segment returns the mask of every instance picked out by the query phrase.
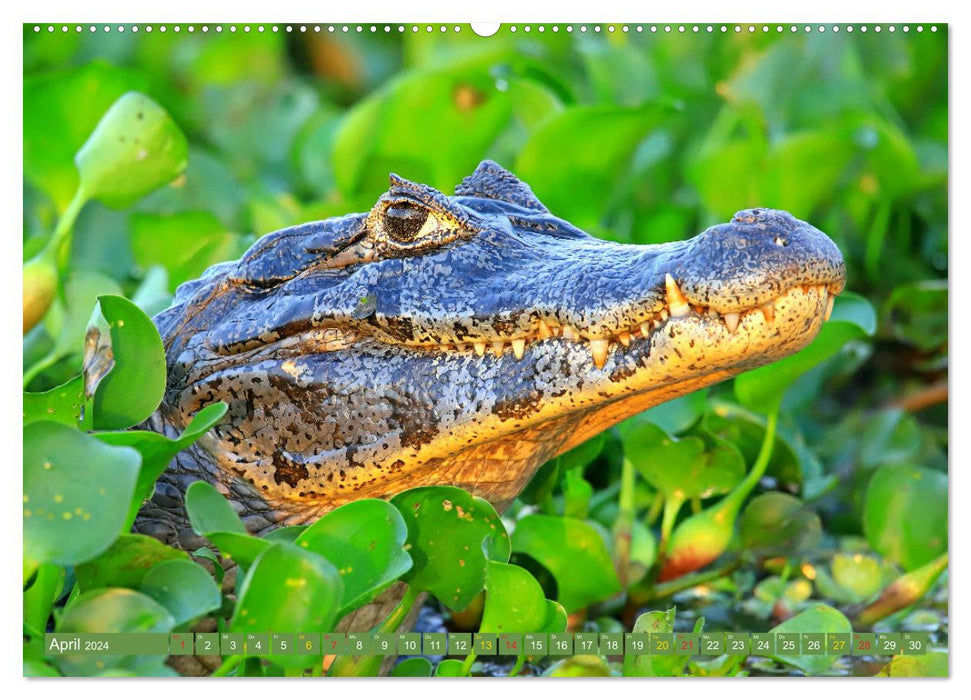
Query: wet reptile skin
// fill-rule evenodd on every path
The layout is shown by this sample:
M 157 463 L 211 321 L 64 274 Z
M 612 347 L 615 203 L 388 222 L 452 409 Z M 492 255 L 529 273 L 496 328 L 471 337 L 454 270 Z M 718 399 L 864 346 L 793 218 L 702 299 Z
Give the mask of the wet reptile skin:
M 238 261 L 220 264 L 178 289 L 174 304 L 155 319 L 164 340 L 169 380 L 162 405 L 148 424 L 173 436 L 205 405 L 224 400 L 230 407 L 222 422 L 172 462 L 135 527 L 186 549 L 203 544 L 188 525 L 181 496 L 192 481 L 205 478 L 229 497 L 252 533 L 311 521 L 339 505 L 361 497 L 388 497 L 411 486 L 457 484 L 505 508 L 543 462 L 638 411 L 795 352 L 814 338 L 845 279 L 841 253 L 822 232 L 784 212 L 753 208 L 689 240 L 651 246 L 624 245 L 596 239 L 549 212 L 516 176 L 487 160 L 449 196 L 391 175 L 391 186 L 370 212 L 305 224 L 264 236 Z

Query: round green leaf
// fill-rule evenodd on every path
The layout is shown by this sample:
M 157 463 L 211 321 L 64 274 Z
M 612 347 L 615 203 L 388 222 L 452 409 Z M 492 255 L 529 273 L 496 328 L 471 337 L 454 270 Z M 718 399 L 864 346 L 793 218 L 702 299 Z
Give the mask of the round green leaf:
M 773 633 L 819 633 L 848 634 L 852 632 L 851 623 L 841 612 L 825 604 L 816 604 L 770 630 Z M 778 662 L 794 667 L 811 676 L 819 675 L 826 671 L 839 659 L 839 655 L 788 655 L 771 657 Z
M 746 506 L 739 520 L 739 531 L 742 544 L 746 550 L 755 550 L 763 556 L 774 555 L 789 555 L 810 550 L 818 544 L 822 536 L 822 526 L 819 518 L 812 508 L 793 496 L 779 492 L 769 492 L 755 497 Z
M 165 388 L 166 371 L 164 351 L 159 333 L 149 317 L 132 302 L 122 296 L 100 296 L 85 340 L 84 371 L 86 396 L 94 396 L 94 427 L 100 429 L 122 429 L 130 427 L 147 419 L 159 405 Z
M 745 474 L 745 464 L 741 453 L 734 445 L 724 442 L 709 447 L 700 436 L 688 436 L 678 439 L 670 438 L 660 427 L 644 421 L 625 433 L 623 440 L 625 455 L 652 486 L 667 496 L 685 500 L 698 497 L 704 498 L 727 493 L 743 479 Z
M 385 501 L 374 499 L 365 499 L 346 504 L 325 515 L 300 534 L 295 541 L 297 545 L 324 557 L 337 567 L 343 582 L 344 593 L 341 611 L 342 616 L 367 602 L 411 568 L 411 558 L 404 548 L 408 532 L 401 515 L 395 507 Z
M 68 604 L 54 633 L 169 633 L 176 623 L 166 608 L 144 594 L 131 590 L 119 588 L 96 589 L 81 595 Z M 92 675 L 110 669 L 144 662 L 149 658 L 161 662 L 164 657 L 141 657 L 114 655 L 97 656 L 66 655 L 55 657 L 55 662 L 66 675 Z
M 463 675 L 462 670 L 464 665 L 462 660 L 458 659 L 443 659 L 438 665 L 435 670 L 435 676 L 440 677 L 460 677 Z
M 527 516 L 518 522 L 513 534 L 513 550 L 528 554 L 549 570 L 557 581 L 558 600 L 568 612 L 574 612 L 592 603 L 608 599 L 620 591 L 621 587 L 616 575 L 613 562 L 605 544 L 605 538 L 592 523 L 586 521 L 537 514 Z
M 888 665 L 881 670 L 876 676 L 887 677 L 940 677 L 945 678 L 949 676 L 949 654 L 945 652 L 929 652 L 920 656 L 900 655 L 894 656 Z
M 594 655 L 577 655 L 557 662 L 544 671 L 543 675 L 549 677 L 608 677 L 612 675 L 609 667 L 602 657 Z
M 110 446 L 59 423 L 35 422 L 23 428 L 23 467 L 24 489 L 23 497 L 24 547 L 25 558 L 38 563 L 55 563 L 68 566 L 88 560 L 106 549 L 118 536 L 125 522 L 125 514 L 135 486 L 140 460 L 138 453 L 131 448 Z
M 863 524 L 864 532 L 871 547 L 889 561 L 899 564 L 907 571 L 911 571 L 929 562 L 947 549 L 948 537 L 948 479 L 946 474 L 916 466 L 899 465 L 881 468 L 874 473 L 868 485 L 865 500 Z
M 414 565 L 402 578 L 417 589 L 430 592 L 450 609 L 458 611 L 465 609 L 485 586 L 487 560 L 507 561 L 510 553 L 508 536 L 494 508 L 486 501 L 455 487 L 421 487 L 398 494 L 391 501 L 401 514 L 408 529 L 407 548 Z
M 400 662 L 395 666 L 390 675 L 393 677 L 428 677 L 432 676 L 433 667 L 430 660 L 424 657 L 411 657 Z
M 285 630 L 309 632 L 331 631 L 337 619 L 343 590 L 340 577 L 334 566 L 321 556 L 295 545 L 281 542 L 272 544 L 259 555 L 243 580 L 230 626 L 233 631 L 266 633 Z M 271 657 L 274 662 L 283 665 L 295 664 L 306 667 L 307 657 Z
M 221 596 L 219 588 L 209 573 L 197 563 L 187 560 L 172 560 L 159 563 L 147 573 L 140 586 L 141 591 L 161 604 L 171 613 L 176 625 L 182 625 L 219 607 L 221 603 Z
M 138 534 L 123 534 L 104 552 L 95 558 L 78 565 L 75 570 L 79 587 L 82 592 L 106 587 L 138 588 L 149 571 L 162 562 L 173 560 L 189 561 L 189 556 L 185 552 L 168 546 L 151 537 Z
M 134 431 L 94 433 L 95 437 L 108 444 L 129 446 L 137 449 L 143 459 L 136 487 L 129 509 L 127 524 L 130 526 L 134 521 L 138 511 L 146 500 L 151 497 L 157 479 L 168 466 L 175 454 L 191 445 L 224 416 L 228 407 L 224 402 L 218 402 L 200 410 L 178 438 L 171 439 L 152 431 Z
M 530 573 L 521 567 L 504 563 L 491 561 L 487 563 L 486 584 L 486 597 L 479 631 L 483 633 L 522 633 L 542 631 L 548 615 L 547 601 L 540 585 Z
M 185 498 L 186 511 L 194 531 L 199 535 L 206 536 L 214 532 L 233 532 L 246 535 L 247 531 L 244 524 L 226 498 L 207 482 L 198 481 L 191 484 L 186 491 Z
M 186 168 L 188 156 L 187 141 L 179 128 L 162 107 L 145 95 L 135 92 L 123 94 L 108 110 L 74 158 L 80 177 L 80 187 L 88 199 L 97 199 L 107 206 L 117 209 L 127 208 L 155 189 L 172 181 Z
M 23 418 L 24 426 L 37 421 L 50 421 L 60 423 L 73 428 L 86 429 L 90 427 L 92 413 L 90 403 L 85 397 L 83 376 L 80 375 L 62 385 L 44 392 L 23 392 Z
M 249 568 L 255 561 L 258 556 L 270 546 L 273 540 L 259 538 L 246 534 L 242 534 L 235 532 L 219 531 L 206 533 L 206 537 L 220 550 L 221 555 L 229 558 L 245 569 Z

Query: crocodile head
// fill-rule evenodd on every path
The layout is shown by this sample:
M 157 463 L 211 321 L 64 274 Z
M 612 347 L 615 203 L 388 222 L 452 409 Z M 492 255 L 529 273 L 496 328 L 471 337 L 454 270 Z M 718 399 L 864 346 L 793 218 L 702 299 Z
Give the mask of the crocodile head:
M 395 176 L 370 212 L 306 224 L 264 236 L 237 262 L 221 264 L 179 289 L 174 306 L 156 318 L 165 343 L 169 373 L 167 392 L 154 422 L 163 430 L 180 430 L 201 407 L 219 400 L 230 404 L 226 418 L 189 451 L 182 453 L 166 478 L 206 478 L 231 495 L 252 530 L 307 521 L 351 499 L 388 496 L 415 485 L 448 484 L 464 487 L 503 508 L 525 485 L 540 464 L 634 413 L 794 352 L 814 338 L 844 283 L 844 265 L 838 249 L 822 232 L 782 211 L 751 209 L 689 240 L 659 245 L 625 245 L 596 239 L 549 212 L 516 176 L 487 160 L 449 196 Z

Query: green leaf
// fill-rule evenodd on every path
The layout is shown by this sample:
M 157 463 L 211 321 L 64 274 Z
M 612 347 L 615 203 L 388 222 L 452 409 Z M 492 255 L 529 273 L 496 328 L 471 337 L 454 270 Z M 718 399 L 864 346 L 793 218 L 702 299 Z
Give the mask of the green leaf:
M 283 630 L 298 630 L 309 633 L 331 631 L 337 619 L 343 591 L 340 577 L 334 566 L 321 556 L 292 544 L 280 542 L 271 545 L 259 555 L 243 580 L 230 626 L 233 631 L 266 633 Z M 272 661 L 283 666 L 297 665 L 302 667 L 308 665 L 306 656 L 270 656 Z
M 391 672 L 391 677 L 432 677 L 433 668 L 430 660 L 423 657 L 411 657 L 398 663 Z
M 491 561 L 487 563 L 486 582 L 486 597 L 479 631 L 483 633 L 522 633 L 543 631 L 549 612 L 543 589 L 533 576 L 523 568 L 514 565 Z
M 558 600 L 569 614 L 593 603 L 608 599 L 621 590 L 605 541 L 606 537 L 590 522 L 567 518 L 534 514 L 525 517 L 518 522 L 513 533 L 513 550 L 529 555 L 549 570 L 557 582 Z
M 134 521 L 138 511 L 145 501 L 151 497 L 157 479 L 168 466 L 174 456 L 197 440 L 218 422 L 225 414 L 228 407 L 223 401 L 205 407 L 196 414 L 179 437 L 175 439 L 170 439 L 158 433 L 150 431 L 135 431 L 94 433 L 94 437 L 108 444 L 129 446 L 137 449 L 142 458 L 141 468 L 129 511 L 127 525 L 130 526 Z
M 438 665 L 435 670 L 435 676 L 440 677 L 459 677 L 463 676 L 463 669 L 464 665 L 462 660 L 458 659 L 443 659 Z
M 919 656 L 899 655 L 892 657 L 891 661 L 875 676 L 890 677 L 949 677 L 949 654 L 945 652 L 929 652 Z
M 407 547 L 414 566 L 401 578 L 419 590 L 430 592 L 452 611 L 463 611 L 485 586 L 487 560 L 508 561 L 510 551 L 509 540 L 498 514 L 486 500 L 472 496 L 460 488 L 442 486 L 411 489 L 395 496 L 391 501 L 402 515 L 408 530 Z
M 669 498 L 674 497 L 684 500 L 692 498 L 704 498 L 727 493 L 745 477 L 745 462 L 737 447 L 726 441 L 709 447 L 701 437 L 689 436 L 678 439 L 671 438 L 660 428 L 648 422 L 643 422 L 628 430 L 623 438 L 625 455 L 651 485 Z
M 107 110 L 124 93 L 133 89 L 144 89 L 146 79 L 135 72 L 111 65 L 101 60 L 95 60 L 78 67 L 29 76 L 25 74 L 23 94 L 24 139 L 24 178 L 47 193 L 61 211 L 68 205 L 78 185 L 78 175 L 73 163 L 73 158 Z
M 797 615 L 785 621 L 771 630 L 772 633 L 807 633 L 848 634 L 852 632 L 851 623 L 841 612 L 825 604 L 815 604 Z M 777 662 L 797 668 L 810 676 L 820 675 L 829 669 L 841 657 L 838 655 L 788 655 L 771 657 Z
M 80 595 L 66 606 L 56 628 L 55 633 L 166 633 L 172 631 L 175 624 L 173 618 L 163 606 L 142 593 L 122 588 L 107 588 L 94 590 Z M 67 675 L 88 676 L 119 667 L 128 667 L 153 660 L 157 662 L 164 660 L 164 656 L 80 655 L 66 655 L 53 658 L 59 669 Z
M 54 564 L 41 564 L 38 568 L 32 584 L 23 594 L 23 609 L 24 625 L 39 632 L 46 631 L 52 608 L 61 595 L 64 586 L 65 576 L 64 568 Z
M 411 568 L 411 558 L 404 548 L 408 532 L 399 510 L 385 501 L 374 499 L 364 499 L 346 504 L 324 515 L 296 538 L 295 544 L 324 557 L 337 567 L 342 580 L 344 593 L 340 615 L 343 616 L 366 603 Z
M 499 91 L 491 74 L 492 61 L 478 60 L 442 70 L 405 72 L 355 105 L 345 116 L 336 134 L 333 151 L 334 176 L 338 189 L 347 197 L 386 190 L 388 172 L 394 171 L 410 179 L 447 192 L 473 171 L 512 116 L 512 101 L 508 92 Z
M 25 426 L 38 421 L 49 421 L 84 430 L 91 428 L 91 404 L 85 399 L 83 376 L 80 375 L 62 385 L 44 392 L 23 392 L 23 422 Z
M 148 572 L 161 562 L 172 560 L 189 561 L 189 556 L 183 551 L 170 547 L 151 537 L 138 534 L 123 534 L 104 552 L 97 557 L 78 565 L 75 569 L 79 588 L 83 592 L 99 588 L 116 587 L 138 589 Z
M 671 677 L 683 675 L 689 660 L 690 656 L 666 655 L 647 655 L 637 656 L 629 655 L 624 657 L 623 672 L 624 677 Z M 641 614 L 636 620 L 632 631 L 636 633 L 666 634 L 674 631 L 676 609 L 672 608 L 665 611 L 652 611 Z M 699 618 L 696 622 L 693 632 L 698 633 L 702 631 L 705 619 Z
M 735 395 L 742 404 L 752 410 L 765 414 L 776 412 L 786 391 L 801 375 L 834 355 L 849 341 L 873 335 L 876 327 L 876 315 L 872 306 L 866 299 L 853 293 L 845 292 L 837 298 L 830 321 L 824 324 L 818 336 L 806 348 L 777 362 L 739 375 L 735 380 Z
M 889 561 L 897 564 L 909 571 L 919 568 L 947 550 L 948 536 L 948 479 L 946 474 L 913 465 L 887 466 L 876 471 L 871 478 L 866 490 L 863 521 L 864 532 L 871 547 Z
M 544 671 L 543 675 L 549 677 L 608 677 L 612 675 L 609 667 L 603 657 L 592 655 L 576 655 L 557 662 Z
M 86 395 L 94 397 L 94 427 L 98 429 L 121 429 L 128 428 L 147 419 L 159 405 L 165 389 L 166 369 L 163 345 L 157 329 L 148 316 L 132 302 L 122 297 L 106 295 L 99 298 L 85 341 L 84 372 Z
M 145 576 L 140 585 L 141 591 L 167 608 L 177 625 L 183 625 L 221 606 L 221 595 L 220 590 L 209 573 L 197 563 L 186 559 L 161 562 L 152 568 Z
M 691 428 L 705 412 L 707 408 L 707 390 L 703 389 L 658 405 L 642 413 L 639 418 L 647 421 L 656 425 L 671 435 L 677 435 Z M 634 427 L 639 421 L 635 420 L 622 424 L 621 430 L 622 434 L 626 433 L 626 426 Z
M 564 453 L 557 458 L 561 471 L 564 472 L 575 469 L 581 469 L 586 467 L 590 464 L 601 454 L 606 441 L 606 437 L 604 433 L 600 433 L 595 436 Z
M 946 345 L 948 337 L 948 285 L 946 280 L 925 280 L 896 287 L 885 304 L 884 312 L 889 320 L 890 331 L 897 340 L 927 352 L 937 350 Z
M 531 184 L 539 198 L 555 214 L 584 229 L 597 229 L 606 211 L 615 198 L 639 142 L 660 123 L 660 111 L 655 109 L 632 109 L 604 105 L 588 106 L 572 106 L 549 120 L 529 138 L 516 159 L 515 171 L 522 180 Z
M 755 497 L 745 506 L 739 521 L 739 534 L 743 547 L 748 551 L 753 551 L 762 556 L 791 556 L 811 550 L 818 545 L 822 537 L 822 527 L 819 517 L 812 509 L 797 498 L 780 492 L 769 492 Z
M 236 244 L 235 236 L 229 232 L 214 214 L 208 211 L 182 211 L 168 215 L 136 213 L 129 217 L 130 238 L 134 259 L 139 266 L 146 268 L 159 264 L 167 270 L 172 290 L 187 280 L 198 278 L 210 265 L 232 258 Z
M 219 550 L 222 555 L 231 559 L 243 568 L 248 570 L 260 554 L 272 545 L 272 540 L 262 539 L 246 534 L 224 531 L 208 532 L 206 536 Z
M 25 558 L 38 563 L 54 563 L 69 566 L 88 560 L 108 548 L 123 529 L 126 509 L 135 487 L 140 461 L 138 453 L 131 448 L 110 446 L 58 423 L 36 422 L 24 427 L 23 434 L 23 514 L 24 530 L 23 541 Z
M 96 199 L 112 209 L 127 208 L 152 191 L 178 177 L 186 167 L 188 155 L 187 141 L 179 128 L 162 107 L 147 96 L 136 92 L 128 92 L 119 98 L 102 117 L 88 139 L 74 157 L 80 178 L 80 188 L 87 199 Z
M 205 481 L 198 481 L 191 484 L 186 491 L 185 498 L 186 511 L 194 531 L 199 535 L 206 536 L 213 532 L 231 532 L 243 534 L 247 533 L 245 526 L 233 508 L 223 495 L 218 492 L 214 486 Z
M 45 319 L 45 324 L 52 336 L 56 338 L 54 346 L 48 354 L 51 362 L 83 351 L 85 335 L 92 311 L 101 295 L 121 295 L 121 288 L 115 280 L 97 272 L 83 269 L 76 269 L 70 271 L 64 283 L 64 302 L 57 298 Z
M 831 567 L 834 582 L 847 594 L 841 602 L 858 603 L 869 598 L 879 592 L 892 578 L 891 572 L 874 557 L 856 553 L 852 554 L 840 553 L 833 556 Z

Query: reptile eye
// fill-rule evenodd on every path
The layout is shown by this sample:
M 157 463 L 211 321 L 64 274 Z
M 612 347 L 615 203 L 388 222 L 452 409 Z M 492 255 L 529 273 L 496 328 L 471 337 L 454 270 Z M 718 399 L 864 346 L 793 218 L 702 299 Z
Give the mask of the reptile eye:
M 390 237 L 401 242 L 409 242 L 415 239 L 429 218 L 429 211 L 422 207 L 407 203 L 402 203 L 388 207 L 384 214 L 384 227 Z

